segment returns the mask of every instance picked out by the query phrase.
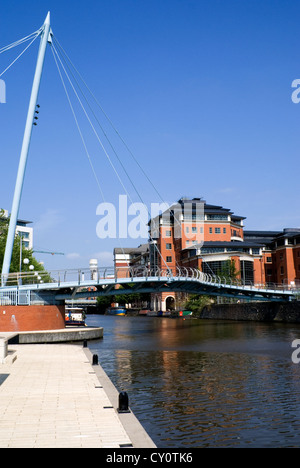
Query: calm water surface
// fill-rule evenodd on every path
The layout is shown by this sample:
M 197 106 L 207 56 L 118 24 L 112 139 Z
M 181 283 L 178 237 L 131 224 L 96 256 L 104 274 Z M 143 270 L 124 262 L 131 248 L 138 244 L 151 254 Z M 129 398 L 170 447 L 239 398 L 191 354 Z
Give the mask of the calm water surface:
M 119 391 L 128 392 L 130 406 L 157 446 L 164 448 L 229 447 L 300 447 L 300 364 L 294 364 L 291 359 L 293 350 L 291 346 L 293 339 L 300 339 L 300 326 L 291 324 L 269 324 L 240 322 L 139 317 L 119 317 L 87 315 L 87 325 L 104 327 L 104 339 L 88 343 L 91 351 L 98 354 L 100 363 Z

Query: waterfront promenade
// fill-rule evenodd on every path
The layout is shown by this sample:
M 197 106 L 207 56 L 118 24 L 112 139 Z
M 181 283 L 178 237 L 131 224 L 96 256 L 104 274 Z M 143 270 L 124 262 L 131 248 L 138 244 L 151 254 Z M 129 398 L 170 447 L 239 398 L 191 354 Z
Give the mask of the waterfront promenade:
M 100 365 L 92 365 L 92 355 L 88 348 L 84 348 L 79 344 L 13 344 L 8 346 L 10 352 L 15 351 L 16 359 L 0 365 L 0 448 L 111 448 L 134 447 L 139 448 L 156 447 L 132 413 L 120 414 L 116 411 L 118 404 L 118 393 Z

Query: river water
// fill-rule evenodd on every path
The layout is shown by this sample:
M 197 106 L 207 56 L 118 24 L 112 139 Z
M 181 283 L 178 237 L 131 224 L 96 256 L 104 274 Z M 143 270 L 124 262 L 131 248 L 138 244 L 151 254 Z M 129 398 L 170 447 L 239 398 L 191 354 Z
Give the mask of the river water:
M 248 322 L 220 321 L 142 317 L 117 317 L 88 314 L 86 324 L 92 326 L 102 326 L 104 330 L 104 339 L 89 342 L 89 349 L 99 357 L 99 362 L 119 391 L 127 391 L 131 408 L 158 448 L 243 447 L 300 447 L 300 365 L 292 362 L 292 353 L 296 350 L 291 347 L 293 340 L 300 339 L 300 325 Z

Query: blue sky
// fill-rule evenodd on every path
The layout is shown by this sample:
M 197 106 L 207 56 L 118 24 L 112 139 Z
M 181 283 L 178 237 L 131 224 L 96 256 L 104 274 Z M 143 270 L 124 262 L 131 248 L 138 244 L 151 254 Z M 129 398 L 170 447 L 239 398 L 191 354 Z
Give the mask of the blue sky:
M 246 229 L 280 230 L 286 227 L 300 227 L 299 197 L 300 193 L 299 173 L 300 105 L 292 102 L 292 81 L 300 77 L 299 43 L 300 37 L 298 17 L 300 0 L 209 0 L 153 0 L 49 1 L 3 1 L 0 7 L 0 48 L 39 29 L 50 9 L 53 33 L 76 66 L 163 199 L 170 203 L 183 196 L 202 197 L 211 203 L 230 208 L 237 214 L 247 217 L 245 224 Z M 90 258 L 98 258 L 100 266 L 111 263 L 113 247 L 142 244 L 143 239 L 99 239 L 96 234 L 97 217 L 95 208 L 103 201 L 85 152 L 60 80 L 50 48 L 48 47 L 39 95 L 40 117 L 32 137 L 19 216 L 33 221 L 35 248 L 64 252 L 65 256 L 36 255 L 49 269 L 87 267 Z M 10 210 L 38 47 L 37 40 L 3 77 L 6 84 L 6 104 L 0 104 L 1 146 L 1 163 L 0 206 Z M 72 98 L 106 202 L 117 204 L 119 195 L 124 191 L 73 96 Z M 157 194 L 112 131 L 109 138 L 146 204 L 159 201 Z M 21 46 L 0 55 L 0 74 L 22 50 Z M 125 175 L 120 172 L 123 182 L 134 201 L 139 201 Z

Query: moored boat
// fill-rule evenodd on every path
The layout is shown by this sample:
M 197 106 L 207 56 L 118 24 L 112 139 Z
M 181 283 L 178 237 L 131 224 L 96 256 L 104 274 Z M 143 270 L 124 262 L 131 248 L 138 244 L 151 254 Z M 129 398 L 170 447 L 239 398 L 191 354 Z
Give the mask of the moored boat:
M 124 316 L 125 316 L 127 312 L 126 308 L 120 307 L 109 307 L 108 309 L 107 307 L 105 314 L 107 315 Z
M 85 326 L 85 312 L 83 308 L 79 307 L 66 307 L 65 310 L 65 326 Z
M 181 310 L 177 311 L 173 311 L 172 313 L 172 317 L 174 318 L 179 317 L 183 317 L 192 316 L 193 312 L 188 310 Z
M 142 316 L 147 316 L 149 312 L 150 314 L 151 310 L 146 308 L 144 308 L 139 310 L 139 315 Z
M 153 317 L 158 315 L 157 311 L 149 310 L 147 312 L 147 316 Z

